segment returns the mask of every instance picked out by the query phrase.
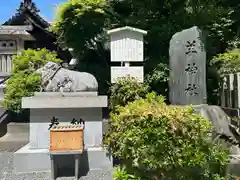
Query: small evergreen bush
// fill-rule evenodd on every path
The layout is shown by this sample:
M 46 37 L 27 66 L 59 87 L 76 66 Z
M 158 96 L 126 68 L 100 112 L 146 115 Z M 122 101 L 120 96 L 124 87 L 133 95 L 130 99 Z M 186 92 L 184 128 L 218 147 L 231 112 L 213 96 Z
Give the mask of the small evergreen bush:
M 149 86 L 144 84 L 145 83 L 139 83 L 135 78 L 131 77 L 122 77 L 124 78 L 119 78 L 115 84 L 110 87 L 110 109 L 113 111 L 115 111 L 117 106 L 124 106 L 128 103 L 145 96 L 148 92 L 149 88 Z
M 224 177 L 224 172 L 225 166 L 228 161 L 228 152 L 222 146 L 214 144 L 211 139 L 210 134 L 212 128 L 211 123 L 200 116 L 193 113 L 193 110 L 190 106 L 185 108 L 176 106 L 169 106 L 164 103 L 164 97 L 158 96 L 154 93 L 146 94 L 146 98 L 140 98 L 128 104 L 125 107 L 121 106 L 117 108 L 117 113 L 111 113 L 111 119 L 112 121 L 107 142 L 113 155 L 119 158 L 126 169 L 120 170 L 114 175 L 120 180 L 120 176 L 127 176 L 126 174 L 145 180 L 153 179 L 194 180 L 205 180 L 220 178 Z

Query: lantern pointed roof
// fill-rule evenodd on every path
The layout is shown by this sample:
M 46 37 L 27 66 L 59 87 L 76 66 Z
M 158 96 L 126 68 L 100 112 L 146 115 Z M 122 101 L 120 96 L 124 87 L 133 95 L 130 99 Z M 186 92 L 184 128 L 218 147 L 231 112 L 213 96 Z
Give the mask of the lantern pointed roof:
M 3 25 L 1 26 L 0 27 L 0 37 L 2 36 L 6 37 L 7 36 L 16 37 L 20 37 L 21 39 L 28 40 L 34 40 L 34 38 L 26 31 L 30 31 L 32 30 L 32 26 L 11 26 Z

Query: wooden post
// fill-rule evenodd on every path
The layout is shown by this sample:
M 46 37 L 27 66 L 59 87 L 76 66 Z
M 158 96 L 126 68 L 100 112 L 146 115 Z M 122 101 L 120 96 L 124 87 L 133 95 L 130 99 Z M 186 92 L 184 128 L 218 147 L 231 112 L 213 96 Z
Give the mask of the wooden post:
M 233 74 L 229 74 L 227 77 L 227 83 L 228 89 L 227 87 L 228 93 L 227 91 L 228 95 L 229 98 L 228 99 L 227 106 L 231 108 L 233 108 L 233 104 L 234 98 L 233 94 L 234 88 L 233 84 L 234 80 L 234 76 Z
M 240 108 L 240 73 L 236 73 L 235 75 L 234 73 L 234 98 L 235 104 L 234 102 L 235 106 L 234 108 Z

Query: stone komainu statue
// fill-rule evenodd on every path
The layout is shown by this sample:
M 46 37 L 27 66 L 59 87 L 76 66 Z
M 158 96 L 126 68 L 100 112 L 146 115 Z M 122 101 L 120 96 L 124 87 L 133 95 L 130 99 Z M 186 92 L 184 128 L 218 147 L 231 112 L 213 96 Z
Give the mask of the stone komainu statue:
M 36 71 L 36 73 L 41 74 L 41 85 L 42 91 L 49 92 L 80 92 L 93 91 L 97 91 L 98 89 L 98 84 L 96 78 L 92 75 L 88 73 L 84 72 L 79 72 L 70 70 L 63 68 L 59 64 L 52 62 L 48 62 L 46 65 Z

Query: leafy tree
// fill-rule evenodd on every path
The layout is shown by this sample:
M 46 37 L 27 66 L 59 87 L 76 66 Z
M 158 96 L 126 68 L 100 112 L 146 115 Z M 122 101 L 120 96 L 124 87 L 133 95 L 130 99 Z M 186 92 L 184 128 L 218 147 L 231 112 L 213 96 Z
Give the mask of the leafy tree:
M 104 34 L 103 30 L 106 24 L 105 20 L 107 17 L 104 9 L 107 5 L 105 0 L 75 0 L 63 3 L 58 6 L 56 13 L 56 17 L 54 22 L 51 28 L 52 31 L 58 35 L 58 43 L 61 44 L 66 45 L 69 47 L 73 47 L 76 55 L 81 61 L 77 67 L 77 70 L 86 71 L 93 74 L 97 79 L 99 83 L 99 89 L 100 93 L 106 93 L 107 91 L 106 87 L 109 80 L 110 80 L 109 63 L 109 58 L 108 54 L 105 49 L 106 36 L 101 35 Z
M 29 49 L 28 50 L 24 50 L 19 54 L 13 57 L 13 64 L 12 77 L 7 81 L 4 96 L 4 106 L 9 110 L 19 113 L 22 111 L 21 105 L 21 101 L 22 97 L 32 96 L 34 92 L 39 91 L 40 89 L 40 76 L 34 73 L 37 69 L 41 67 L 50 61 L 58 63 L 62 62 L 60 61 L 62 60 L 58 59 L 56 53 L 48 51 L 47 49 L 39 49 L 35 50 Z
M 217 54 L 213 59 L 211 62 L 211 64 L 215 67 L 218 72 L 218 75 L 221 77 L 225 76 L 227 74 L 235 73 L 240 72 L 240 49 L 232 49 L 234 50 L 229 50 L 223 53 Z
M 173 34 L 186 28 L 196 25 L 203 29 L 207 36 L 208 67 L 208 84 L 215 82 L 217 77 L 211 71 L 210 61 L 215 54 L 223 52 L 228 47 L 229 43 L 233 43 L 236 38 L 239 27 L 239 22 L 238 18 L 239 8 L 237 1 L 215 0 L 161 0 L 163 1 L 155 0 L 96 0 L 73 0 L 61 4 L 56 14 L 55 20 L 51 29 L 59 36 L 59 44 L 64 43 L 70 47 L 74 47 L 81 61 L 78 68 L 80 70 L 85 70 L 91 72 L 97 77 L 103 92 L 107 92 L 107 83 L 104 81 L 109 81 L 110 62 L 108 52 L 109 49 L 105 46 L 108 39 L 106 34 L 106 30 L 127 25 L 143 29 L 148 31 L 145 41 L 145 59 L 144 64 L 145 70 L 145 74 L 148 80 L 152 80 L 151 85 L 153 89 L 164 95 L 169 94 L 166 90 L 167 84 L 165 80 L 163 81 L 168 74 L 165 68 L 161 68 L 163 63 L 167 68 L 168 64 L 168 54 L 169 42 Z M 217 88 L 217 83 L 213 88 L 208 89 L 210 94 Z M 149 78 L 149 74 L 154 75 L 154 79 Z M 209 101 L 215 101 L 210 98 Z M 155 75 L 162 75 L 158 77 Z

